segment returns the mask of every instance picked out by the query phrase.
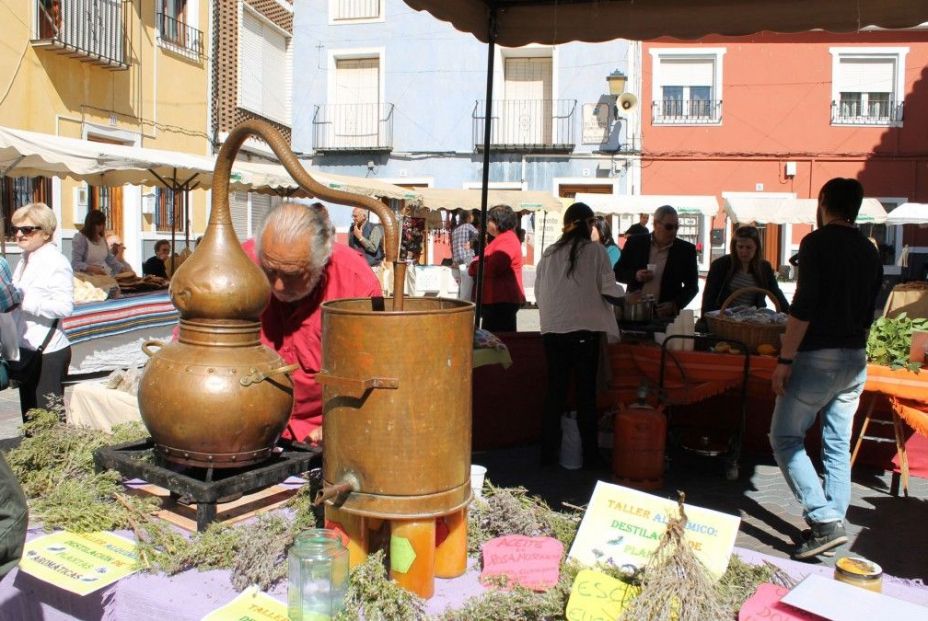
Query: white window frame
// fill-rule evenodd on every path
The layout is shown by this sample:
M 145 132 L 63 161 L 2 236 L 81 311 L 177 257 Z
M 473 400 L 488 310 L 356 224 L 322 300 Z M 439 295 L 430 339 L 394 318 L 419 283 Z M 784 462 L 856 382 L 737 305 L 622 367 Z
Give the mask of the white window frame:
M 353 19 L 347 18 L 336 18 L 335 15 L 338 0 L 328 0 L 328 24 L 333 26 L 378 23 L 385 22 L 385 18 L 386 4 L 385 0 L 379 0 L 379 13 L 378 17 Z
M 652 113 L 652 125 L 669 126 L 721 126 L 723 114 L 721 108 L 723 89 L 723 58 L 728 48 L 707 48 L 650 48 L 649 52 L 652 58 L 652 91 L 651 95 Z M 720 102 L 713 119 L 697 122 L 675 121 L 665 121 L 662 117 L 654 115 L 653 102 L 663 101 L 661 73 L 660 68 L 663 60 L 704 60 L 713 62 L 714 78 L 710 102 Z
M 326 100 L 327 104 L 332 105 L 339 103 L 335 99 L 335 93 L 337 62 L 341 60 L 353 60 L 377 57 L 379 65 L 379 102 L 382 106 L 386 101 L 385 95 L 386 69 L 386 55 L 384 47 L 369 47 L 367 48 L 350 48 L 329 50 L 327 61 L 327 89 Z
M 895 60 L 895 77 L 892 96 L 890 103 L 895 111 L 897 106 L 903 103 L 905 96 L 905 61 L 910 47 L 832 47 L 828 49 L 832 57 L 832 87 L 831 100 L 832 106 L 840 101 L 840 89 L 837 78 L 840 74 L 841 61 L 845 59 L 880 60 Z M 831 126 L 848 127 L 903 127 L 903 118 L 894 113 L 886 122 L 851 123 L 847 122 L 835 123 L 836 114 L 831 113 Z
M 288 128 L 292 127 L 293 107 L 293 81 L 292 77 L 294 40 L 293 35 L 274 23 L 261 13 L 241 1 L 239 4 L 238 27 L 237 74 L 237 106 L 242 109 L 284 125 Z M 288 66 L 286 70 L 289 74 L 290 92 L 286 95 L 288 103 L 287 118 L 281 118 L 270 115 L 265 111 L 254 109 L 243 104 L 242 98 L 243 90 L 243 69 L 241 59 L 241 32 L 243 28 L 245 10 L 249 12 L 266 26 L 276 31 L 287 40 L 287 58 Z

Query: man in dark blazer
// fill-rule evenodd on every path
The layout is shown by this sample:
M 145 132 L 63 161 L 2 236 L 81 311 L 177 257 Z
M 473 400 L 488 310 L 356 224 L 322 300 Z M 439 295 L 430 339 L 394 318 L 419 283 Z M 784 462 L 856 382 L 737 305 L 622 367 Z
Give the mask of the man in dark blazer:
M 669 318 L 674 316 L 692 300 L 698 292 L 698 273 L 696 248 L 693 244 L 677 238 L 679 223 L 677 212 L 673 207 L 666 205 L 656 209 L 653 220 L 653 234 L 628 237 L 619 260 L 615 267 L 616 280 L 628 284 L 628 292 L 653 293 L 658 303 L 657 316 Z M 653 270 L 648 269 L 649 265 L 655 266 Z

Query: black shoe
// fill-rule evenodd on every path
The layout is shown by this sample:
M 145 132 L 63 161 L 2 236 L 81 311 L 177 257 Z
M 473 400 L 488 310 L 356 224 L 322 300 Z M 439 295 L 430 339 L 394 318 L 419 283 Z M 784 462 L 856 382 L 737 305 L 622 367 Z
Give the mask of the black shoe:
M 798 546 L 804 544 L 810 540 L 812 536 L 812 529 L 804 529 L 800 534 L 798 540 L 794 540 L 794 543 Z M 822 556 L 830 558 L 835 556 L 835 552 L 834 549 L 830 549 L 821 553 L 821 557 Z
M 800 543 L 793 555 L 794 559 L 803 560 L 822 554 L 847 542 L 848 540 L 843 523 L 838 521 L 823 523 L 813 523 L 809 538 Z

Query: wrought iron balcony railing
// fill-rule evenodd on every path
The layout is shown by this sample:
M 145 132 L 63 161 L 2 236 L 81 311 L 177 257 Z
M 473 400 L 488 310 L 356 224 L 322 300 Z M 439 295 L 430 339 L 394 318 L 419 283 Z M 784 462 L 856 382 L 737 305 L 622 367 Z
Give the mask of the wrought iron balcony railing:
M 316 106 L 313 122 L 314 151 L 391 151 L 393 147 L 393 121 L 394 103 L 372 103 L 370 104 L 333 104 Z
M 542 100 L 492 100 L 490 148 L 498 150 L 529 150 L 572 151 L 575 145 L 574 128 L 574 117 L 576 110 L 576 100 L 561 99 L 555 100 L 546 99 Z M 473 123 L 473 145 L 476 150 L 483 149 L 486 113 L 486 100 L 477 100 L 472 113 Z
M 869 101 L 865 105 L 862 101 L 846 100 L 832 102 L 831 115 L 831 121 L 833 125 L 867 125 L 884 126 L 900 124 L 903 122 L 903 102 L 894 102 L 886 100 Z
M 652 124 L 679 124 L 683 125 L 698 124 L 717 124 L 721 122 L 722 100 L 708 100 L 698 99 L 694 100 L 666 99 L 652 102 Z
M 162 44 L 173 48 L 182 53 L 200 59 L 203 55 L 203 37 L 201 31 L 169 15 L 158 12 L 156 18 L 160 40 Z
M 127 69 L 126 46 L 125 11 L 128 4 L 118 0 L 35 0 L 35 16 L 36 32 L 32 44 L 37 47 L 46 47 L 56 52 L 73 56 L 113 69 Z

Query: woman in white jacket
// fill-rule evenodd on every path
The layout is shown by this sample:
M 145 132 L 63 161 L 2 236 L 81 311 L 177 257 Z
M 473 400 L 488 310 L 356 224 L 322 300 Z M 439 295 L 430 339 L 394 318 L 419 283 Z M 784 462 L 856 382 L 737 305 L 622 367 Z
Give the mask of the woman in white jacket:
M 574 203 L 565 211 L 563 233 L 559 240 L 546 250 L 537 268 L 534 288 L 540 316 L 540 326 L 547 360 L 548 380 L 542 428 L 541 464 L 556 463 L 561 442 L 560 419 L 567 406 L 567 392 L 572 378 L 584 457 L 584 468 L 598 467 L 596 405 L 596 382 L 600 343 L 605 333 L 618 337 L 618 324 L 610 304 L 624 295 L 624 289 L 616 282 L 606 247 L 591 240 L 594 212 L 585 203 Z
M 71 315 L 73 308 L 73 274 L 71 264 L 52 241 L 57 224 L 54 212 L 44 203 L 32 203 L 17 209 L 12 216 L 13 229 L 17 245 L 24 251 L 13 275 L 13 283 L 23 294 L 19 324 L 21 359 L 19 366 L 29 371 L 20 380 L 20 401 L 23 420 L 29 410 L 36 407 L 47 408 L 63 398 L 63 382 L 68 370 L 71 357 L 71 346 L 60 324 L 60 319 Z

